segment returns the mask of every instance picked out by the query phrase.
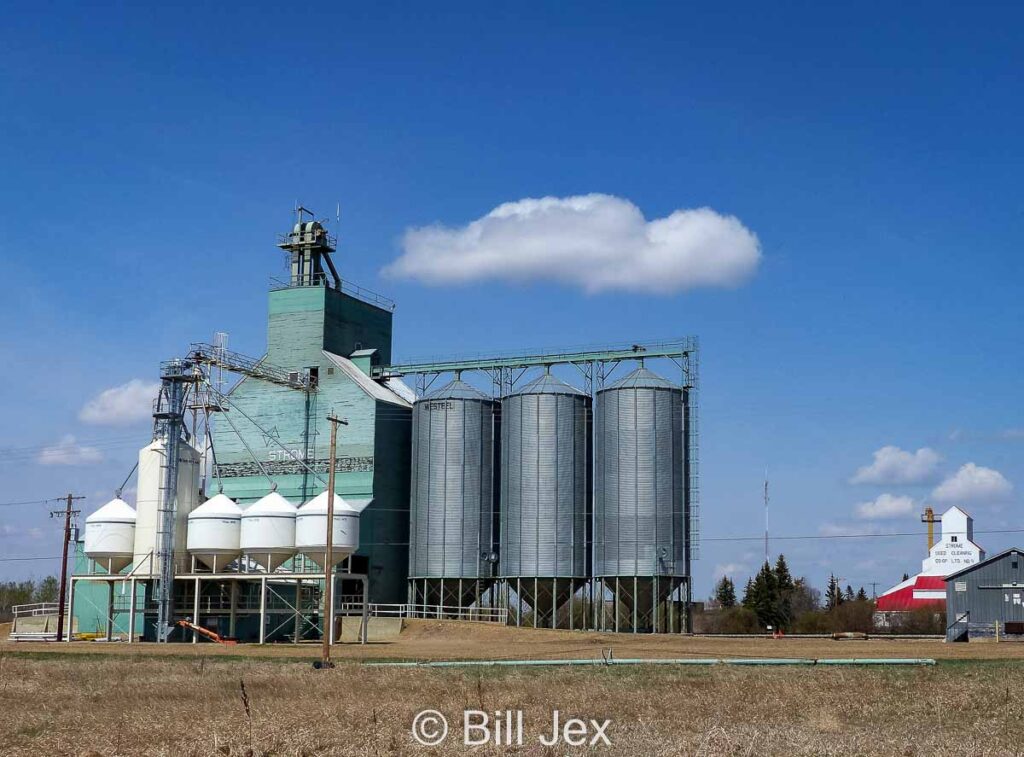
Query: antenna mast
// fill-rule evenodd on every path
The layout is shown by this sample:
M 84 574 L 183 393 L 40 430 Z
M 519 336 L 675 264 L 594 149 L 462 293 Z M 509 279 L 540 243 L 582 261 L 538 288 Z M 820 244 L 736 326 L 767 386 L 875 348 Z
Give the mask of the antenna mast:
M 764 539 L 765 563 L 770 565 L 769 542 L 769 492 L 768 471 L 767 466 L 765 470 L 764 489 L 763 495 L 764 497 L 764 520 L 765 526 Z

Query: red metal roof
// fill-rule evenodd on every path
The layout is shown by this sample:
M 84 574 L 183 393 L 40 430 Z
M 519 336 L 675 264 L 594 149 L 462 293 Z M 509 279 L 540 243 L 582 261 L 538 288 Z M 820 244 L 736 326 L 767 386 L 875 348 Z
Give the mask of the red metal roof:
M 913 596 L 915 590 L 945 591 L 945 580 L 943 576 L 930 576 L 918 575 L 901 583 L 879 596 L 876 603 L 876 610 L 883 612 L 905 612 L 924 607 L 933 607 L 937 609 L 945 607 L 945 599 L 918 599 Z

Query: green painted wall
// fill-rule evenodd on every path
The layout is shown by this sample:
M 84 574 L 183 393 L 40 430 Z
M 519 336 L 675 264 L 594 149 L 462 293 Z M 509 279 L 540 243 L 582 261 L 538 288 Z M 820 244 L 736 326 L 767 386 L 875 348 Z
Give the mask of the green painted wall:
M 325 485 L 295 462 L 285 449 L 310 462 L 326 481 L 331 424 L 325 419 L 331 412 L 349 421 L 339 428 L 336 491 L 342 496 L 375 500 L 361 517 L 359 558 L 367 559 L 373 602 L 405 602 L 407 569 L 411 410 L 374 399 L 323 354 L 323 349 L 346 357 L 357 349 L 377 349 L 380 361 L 390 362 L 392 314 L 339 292 L 321 287 L 298 287 L 270 292 L 267 362 L 291 370 L 318 369 L 319 390 L 308 399 L 304 393 L 247 378 L 230 395 L 237 408 L 214 420 L 213 441 L 224 493 L 243 504 L 250 504 L 269 492 L 269 483 L 253 462 L 254 454 L 269 471 L 282 495 L 298 506 L 322 491 Z
M 324 349 L 346 357 L 358 349 L 377 349 L 381 361 L 386 364 L 391 362 L 392 313 L 369 304 L 336 290 L 323 287 L 295 287 L 270 292 L 268 330 L 268 361 L 283 367 L 303 367 L 320 363 L 319 350 Z
M 361 557 L 371 578 L 371 600 L 377 602 L 405 602 L 408 552 L 411 410 L 373 399 L 323 355 L 323 349 L 345 357 L 358 349 L 377 349 L 375 360 L 389 364 L 391 356 L 392 314 L 337 291 L 321 287 L 299 287 L 272 291 L 269 298 L 267 361 L 292 371 L 318 367 L 320 387 L 308 402 L 305 393 L 249 379 L 236 386 L 230 398 L 239 406 L 214 420 L 213 439 L 217 463 L 236 474 L 221 478 L 225 493 L 243 505 L 252 503 L 269 492 L 269 484 L 252 461 L 254 454 L 272 473 L 280 493 L 298 506 L 323 490 L 323 484 L 295 463 L 282 445 L 302 458 L 322 462 L 322 477 L 325 481 L 330 431 L 326 416 L 333 412 L 350 422 L 339 429 L 337 491 L 342 496 L 375 500 L 361 517 Z M 105 632 L 106 583 L 77 582 L 74 613 L 81 633 Z M 89 565 L 78 542 L 75 555 L 74 574 L 87 573 Z M 115 633 L 127 633 L 128 613 L 115 614 Z M 141 612 L 136 620 L 136 633 L 147 631 Z M 369 359 L 360 359 L 359 366 L 368 372 Z M 138 586 L 139 605 L 144 597 L 144 587 Z
M 76 581 L 73 614 L 77 621 L 77 633 L 106 633 L 106 611 L 108 600 L 108 584 L 104 582 Z M 129 623 L 129 613 L 127 609 L 120 611 L 116 608 L 127 608 L 129 603 L 123 592 L 129 591 L 129 585 L 115 585 L 114 635 L 127 635 Z M 84 542 L 80 541 L 74 544 L 73 575 L 90 573 L 90 562 L 84 553 Z M 143 631 L 143 619 L 140 615 L 136 617 L 135 632 L 140 635 Z M 139 585 L 136 594 L 140 601 L 143 596 L 143 588 Z

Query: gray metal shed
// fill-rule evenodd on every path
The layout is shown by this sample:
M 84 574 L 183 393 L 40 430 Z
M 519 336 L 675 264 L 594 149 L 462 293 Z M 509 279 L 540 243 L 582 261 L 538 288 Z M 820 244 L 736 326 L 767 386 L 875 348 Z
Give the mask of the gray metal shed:
M 1024 549 L 1012 548 L 946 577 L 947 615 L 946 641 L 964 641 L 983 638 L 1024 640 Z

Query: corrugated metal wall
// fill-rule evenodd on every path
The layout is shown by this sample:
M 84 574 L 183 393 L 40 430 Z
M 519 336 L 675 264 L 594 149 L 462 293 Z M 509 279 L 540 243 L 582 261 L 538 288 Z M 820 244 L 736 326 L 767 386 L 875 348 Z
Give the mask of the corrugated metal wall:
M 1024 622 L 1024 554 L 1017 550 L 1011 550 L 969 569 L 961 575 L 955 574 L 946 580 L 947 598 L 947 626 L 951 627 L 962 618 L 961 625 L 969 625 L 973 636 L 978 626 L 989 626 L 995 622 Z M 956 628 L 946 632 L 948 638 Z
M 431 396 L 416 403 L 413 413 L 411 530 L 410 539 L 410 576 L 418 578 L 473 578 L 491 576 L 491 564 L 481 557 L 494 549 L 493 519 L 494 503 L 494 431 L 496 403 L 484 398 L 456 398 L 445 394 Z
M 596 432 L 596 455 L 594 576 L 642 576 L 672 574 L 685 575 L 685 542 L 682 417 L 683 406 L 681 389 L 665 386 L 626 383 L 599 392 L 595 414 Z
M 587 575 L 587 507 L 589 475 L 590 398 L 548 376 L 542 386 L 540 380 L 505 398 L 502 403 L 502 460 L 500 573 L 506 577 L 570 577 Z

